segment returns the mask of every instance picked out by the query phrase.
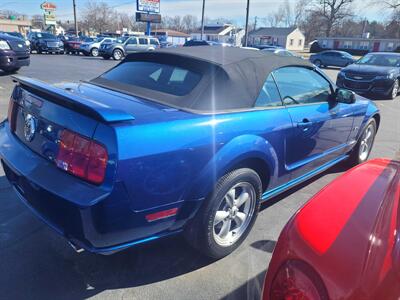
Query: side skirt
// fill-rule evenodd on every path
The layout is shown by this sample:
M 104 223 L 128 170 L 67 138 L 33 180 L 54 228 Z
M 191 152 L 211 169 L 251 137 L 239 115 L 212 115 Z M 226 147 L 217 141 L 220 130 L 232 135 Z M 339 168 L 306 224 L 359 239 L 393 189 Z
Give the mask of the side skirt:
M 346 159 L 350 156 L 346 154 L 339 157 L 334 160 L 327 163 L 312 171 L 292 180 L 286 183 L 271 190 L 265 192 L 262 196 L 261 201 L 265 201 L 301 183 L 328 169 L 333 166 Z

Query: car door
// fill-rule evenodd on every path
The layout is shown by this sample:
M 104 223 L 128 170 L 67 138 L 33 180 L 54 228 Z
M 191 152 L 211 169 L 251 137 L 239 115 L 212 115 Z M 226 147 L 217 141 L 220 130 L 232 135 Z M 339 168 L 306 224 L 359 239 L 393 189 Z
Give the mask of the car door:
M 348 141 L 353 125 L 353 109 L 352 104 L 339 103 L 335 101 L 333 85 L 328 79 L 316 70 L 303 67 L 286 67 L 274 71 L 273 74 L 275 79 L 284 103 L 291 117 L 293 123 L 292 136 L 287 140 L 286 157 L 286 169 L 291 172 L 294 178 L 298 177 L 314 170 L 336 159 L 345 154 L 349 149 Z
M 269 191 L 290 181 L 291 175 L 285 166 L 285 150 L 287 142 L 292 133 L 292 121 L 287 109 L 283 104 L 280 94 L 271 73 L 265 82 L 255 103 L 254 108 L 257 110 L 261 110 L 256 114 L 262 114 L 263 123 L 260 127 L 260 135 L 271 145 L 274 150 L 264 154 L 267 156 L 273 155 L 279 165 L 275 169 L 274 176 L 271 176 L 269 184 Z
M 328 52 L 330 51 L 326 52 L 325 52 L 321 54 L 322 56 L 322 64 L 326 66 L 334 65 L 333 59 L 332 52 Z
M 138 39 L 139 41 L 139 48 L 141 51 L 146 50 L 147 50 L 148 46 L 148 39 L 146 38 L 140 38 Z
M 137 51 L 138 51 L 138 41 L 136 37 L 133 37 L 128 39 L 125 45 L 125 49 L 126 53 L 133 53 Z

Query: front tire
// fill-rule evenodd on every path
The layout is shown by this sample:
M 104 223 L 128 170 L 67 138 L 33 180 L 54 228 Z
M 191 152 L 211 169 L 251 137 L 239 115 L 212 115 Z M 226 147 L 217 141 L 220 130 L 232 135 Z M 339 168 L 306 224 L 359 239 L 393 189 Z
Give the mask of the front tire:
M 356 145 L 351 152 L 348 161 L 351 167 L 367 161 L 371 151 L 374 142 L 377 129 L 377 123 L 373 117 L 367 124 Z
M 185 236 L 187 241 L 197 250 L 210 257 L 218 259 L 223 257 L 234 251 L 245 239 L 253 226 L 258 214 L 262 189 L 261 179 L 254 170 L 246 168 L 242 168 L 233 171 L 225 175 L 219 179 L 212 194 L 206 199 L 194 218 L 185 229 Z
M 120 49 L 116 49 L 114 50 L 112 55 L 114 60 L 118 61 L 122 59 L 123 57 L 123 53 Z
M 394 83 L 390 93 L 389 95 L 392 100 L 396 98 L 399 92 L 400 86 L 399 81 L 397 78 Z

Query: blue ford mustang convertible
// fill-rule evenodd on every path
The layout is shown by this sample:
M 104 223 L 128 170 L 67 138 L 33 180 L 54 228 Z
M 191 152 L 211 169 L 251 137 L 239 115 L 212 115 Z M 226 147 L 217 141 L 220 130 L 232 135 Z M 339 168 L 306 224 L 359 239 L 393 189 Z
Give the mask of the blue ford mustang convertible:
M 256 219 L 260 203 L 344 160 L 354 165 L 367 160 L 380 122 L 379 110 L 373 103 L 346 90 L 337 88 L 321 71 L 302 59 L 230 47 L 194 47 L 178 49 L 163 49 L 152 52 L 132 54 L 115 67 L 91 81 L 59 86 L 52 86 L 30 78 L 18 77 L 10 102 L 8 117 L 0 126 L 0 158 L 7 177 L 21 200 L 36 214 L 77 248 L 107 254 L 132 246 L 183 232 L 190 244 L 207 255 L 216 258 L 224 257 L 239 246 L 249 233 Z

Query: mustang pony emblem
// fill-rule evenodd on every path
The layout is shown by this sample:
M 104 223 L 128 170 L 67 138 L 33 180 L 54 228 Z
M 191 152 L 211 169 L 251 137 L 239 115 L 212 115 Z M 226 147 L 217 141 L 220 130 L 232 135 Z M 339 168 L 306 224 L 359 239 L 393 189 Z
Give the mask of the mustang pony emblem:
M 36 119 L 30 114 L 26 114 L 24 120 L 24 135 L 25 139 L 29 142 L 32 141 L 36 132 Z

